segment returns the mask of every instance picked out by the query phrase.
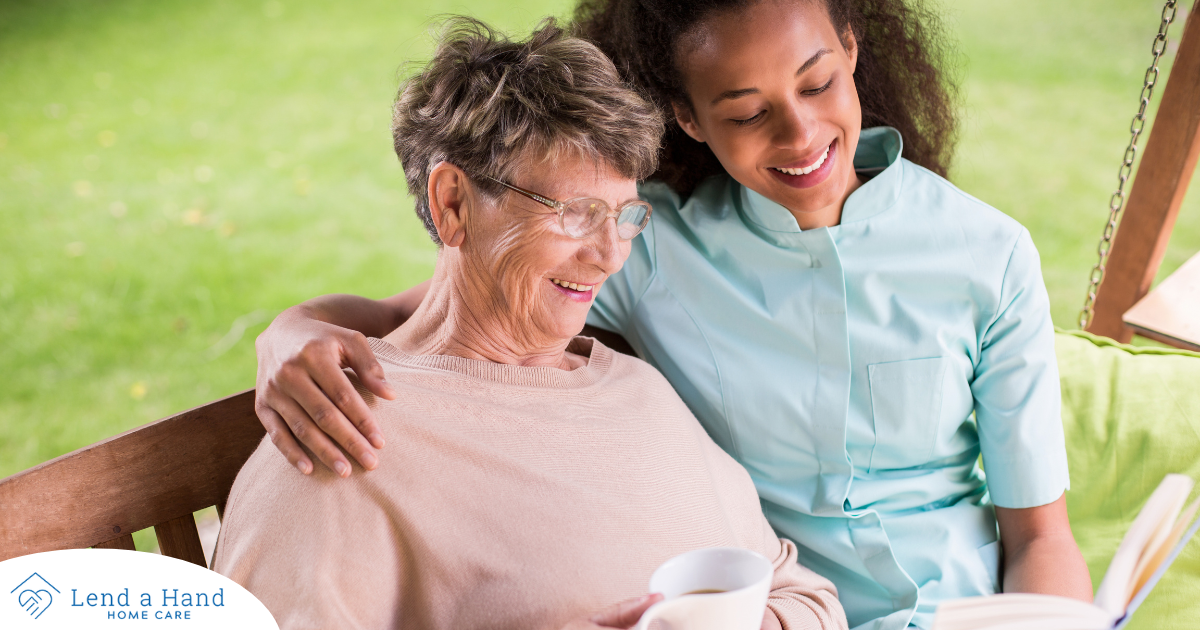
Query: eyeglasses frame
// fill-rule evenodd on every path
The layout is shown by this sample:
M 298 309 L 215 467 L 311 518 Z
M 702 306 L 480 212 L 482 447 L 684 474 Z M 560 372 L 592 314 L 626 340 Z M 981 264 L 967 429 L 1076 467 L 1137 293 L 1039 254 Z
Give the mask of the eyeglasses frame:
M 601 199 L 586 197 L 573 198 L 564 202 L 552 199 L 485 174 L 478 175 L 534 201 L 556 210 L 560 227 L 566 233 L 564 216 L 565 210 L 569 205 L 582 200 L 594 200 L 599 202 L 610 209 L 605 218 L 618 218 L 624 209 L 632 205 L 644 205 L 647 209 L 645 220 L 638 227 L 638 232 L 627 239 L 621 237 L 618 229 L 618 237 L 623 241 L 628 241 L 640 234 L 648 224 L 653 208 L 650 203 L 642 200 L 628 202 L 614 209 Z M 595 233 L 595 229 L 590 232 L 578 237 L 566 234 L 572 238 L 583 239 Z M 600 222 L 596 229 L 604 223 Z

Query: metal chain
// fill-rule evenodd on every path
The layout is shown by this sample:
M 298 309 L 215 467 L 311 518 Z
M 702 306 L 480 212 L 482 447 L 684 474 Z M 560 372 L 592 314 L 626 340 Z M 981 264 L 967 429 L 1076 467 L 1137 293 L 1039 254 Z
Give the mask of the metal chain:
M 1097 293 L 1105 274 L 1107 261 L 1120 216 L 1126 200 L 1125 187 L 1132 174 L 1134 161 L 1138 150 L 1137 142 L 1146 122 L 1145 114 L 1159 75 L 1158 63 L 1167 46 L 1167 32 L 1176 15 L 1177 0 L 1167 0 L 1161 14 L 1161 24 L 1152 44 L 1152 61 L 1144 76 L 1144 82 L 1140 97 L 1138 112 L 1133 118 L 1130 129 L 1131 137 L 1118 173 L 1119 181 L 1117 189 L 1110 198 L 1109 208 L 1110 214 L 1097 250 L 1098 261 L 1091 271 L 1087 296 L 1078 321 L 1081 330 L 1087 328 L 1092 321 Z

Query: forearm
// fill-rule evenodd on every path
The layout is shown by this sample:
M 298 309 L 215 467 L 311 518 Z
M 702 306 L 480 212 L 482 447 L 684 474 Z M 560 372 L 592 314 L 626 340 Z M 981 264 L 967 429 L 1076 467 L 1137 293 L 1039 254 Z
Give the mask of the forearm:
M 368 337 L 382 337 L 396 328 L 396 316 L 384 302 L 358 296 L 342 294 L 333 294 L 316 297 L 286 310 L 278 316 L 281 321 L 316 320 L 359 332 Z
M 1022 546 L 1011 551 L 1005 548 L 1005 567 L 1003 579 L 1003 592 L 1037 593 L 1057 595 L 1091 602 L 1093 594 L 1091 581 L 1087 566 L 1072 535 L 1045 536 L 1032 539 Z
M 383 337 L 408 320 L 421 302 L 428 290 L 428 281 L 394 296 L 380 300 L 345 294 L 333 294 L 316 297 L 287 310 L 279 317 L 313 319 L 359 332 L 368 337 Z

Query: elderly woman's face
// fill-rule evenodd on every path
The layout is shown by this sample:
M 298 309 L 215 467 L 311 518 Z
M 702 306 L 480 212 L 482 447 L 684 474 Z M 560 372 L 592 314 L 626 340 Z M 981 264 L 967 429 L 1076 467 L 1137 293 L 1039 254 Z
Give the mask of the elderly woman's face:
M 615 220 L 609 217 L 595 233 L 579 240 L 564 234 L 554 209 L 507 190 L 493 203 L 482 203 L 469 229 L 462 253 L 476 271 L 469 274 L 477 284 L 492 284 L 470 288 L 479 295 L 491 295 L 490 306 L 511 329 L 509 333 L 532 343 L 552 339 L 567 339 L 581 332 L 594 297 L 608 277 L 620 269 L 630 252 L 630 242 L 618 239 Z M 518 171 L 508 183 L 560 201 L 583 197 L 602 199 L 612 208 L 637 199 L 636 182 L 620 175 L 606 165 L 579 158 L 567 158 L 530 165 Z

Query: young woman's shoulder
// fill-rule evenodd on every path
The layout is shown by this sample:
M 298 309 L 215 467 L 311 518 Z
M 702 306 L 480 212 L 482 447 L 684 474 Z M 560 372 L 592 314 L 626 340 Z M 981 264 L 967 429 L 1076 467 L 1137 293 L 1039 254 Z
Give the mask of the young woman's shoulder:
M 1011 250 L 1027 231 L 1018 221 L 1000 210 L 964 191 L 948 180 L 919 165 L 902 159 L 904 182 L 904 205 L 926 216 L 931 226 L 939 226 L 959 232 L 965 238 L 968 245 L 988 248 L 1000 246 Z

